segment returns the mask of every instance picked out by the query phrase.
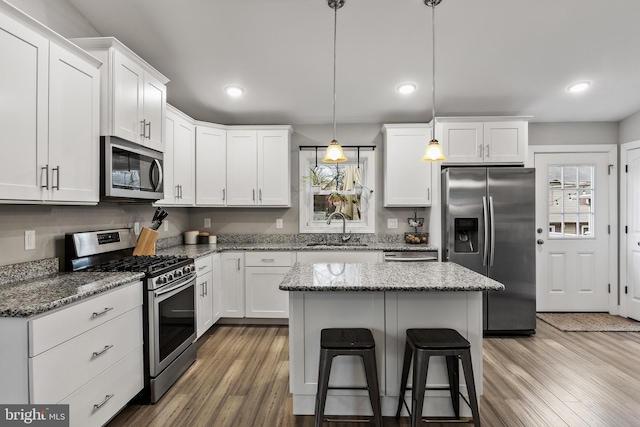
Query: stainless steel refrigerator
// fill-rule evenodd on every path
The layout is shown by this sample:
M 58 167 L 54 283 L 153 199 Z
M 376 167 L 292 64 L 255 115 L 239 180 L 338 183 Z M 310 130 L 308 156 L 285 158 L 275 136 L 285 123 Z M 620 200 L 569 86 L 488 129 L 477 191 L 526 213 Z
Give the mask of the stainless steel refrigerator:
M 516 334 L 527 335 L 535 333 L 536 318 L 535 261 L 535 169 L 515 167 L 450 167 L 442 171 L 442 214 L 443 260 L 454 262 L 505 284 L 505 291 L 485 292 L 483 304 L 483 326 L 485 335 L 497 335 Z

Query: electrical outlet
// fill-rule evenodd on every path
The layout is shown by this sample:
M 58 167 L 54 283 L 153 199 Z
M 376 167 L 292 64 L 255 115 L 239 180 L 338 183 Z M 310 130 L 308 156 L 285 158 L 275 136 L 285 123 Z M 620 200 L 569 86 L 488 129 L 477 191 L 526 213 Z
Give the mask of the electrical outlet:
M 134 231 L 136 235 L 139 235 L 140 233 L 140 224 L 139 222 L 135 222 L 134 225 Z
M 35 250 L 35 230 L 25 230 L 24 235 L 24 249 L 27 250 Z
M 276 219 L 276 228 L 278 229 L 282 229 L 283 227 L 283 219 Z
M 204 228 L 211 228 L 211 218 L 204 218 L 204 225 L 203 223 Z
M 398 222 L 397 218 L 390 218 L 389 220 L 388 218 L 388 223 L 387 228 L 390 229 L 397 229 L 398 227 Z
M 165 219 L 163 222 L 164 230 L 165 231 L 169 231 L 169 221 Z

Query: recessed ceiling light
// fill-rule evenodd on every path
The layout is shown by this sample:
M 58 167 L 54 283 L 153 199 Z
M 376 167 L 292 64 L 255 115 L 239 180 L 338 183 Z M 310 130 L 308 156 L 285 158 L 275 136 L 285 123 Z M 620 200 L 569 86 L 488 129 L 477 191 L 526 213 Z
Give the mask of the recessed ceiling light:
M 407 94 L 411 93 L 415 91 L 417 87 L 414 83 L 404 83 L 397 86 L 397 91 L 403 94 Z
M 241 96 L 244 92 L 244 90 L 242 87 L 234 85 L 230 85 L 225 87 L 225 92 L 229 95 L 235 97 Z
M 587 89 L 591 84 L 591 82 L 587 81 L 580 81 L 582 82 L 578 82 L 574 83 L 567 87 L 567 91 L 574 93 L 581 92 Z

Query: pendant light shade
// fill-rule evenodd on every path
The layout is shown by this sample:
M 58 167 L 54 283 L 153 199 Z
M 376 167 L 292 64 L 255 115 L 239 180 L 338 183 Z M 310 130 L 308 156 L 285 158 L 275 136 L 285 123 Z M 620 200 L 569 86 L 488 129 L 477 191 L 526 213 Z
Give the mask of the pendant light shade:
M 436 139 L 432 139 L 429 143 L 425 151 L 422 161 L 429 161 L 434 162 L 445 161 L 447 157 L 445 157 L 441 146 Z
M 336 163 L 341 162 L 345 162 L 347 159 L 345 155 L 341 146 L 336 139 L 332 140 L 327 148 L 326 153 L 323 159 L 323 162 Z
M 435 109 L 435 6 L 441 3 L 442 0 L 424 0 L 424 3 L 432 9 L 432 86 L 432 137 L 425 151 L 425 153 L 421 160 L 431 162 L 440 162 L 446 160 L 441 146 L 435 137 L 436 118 Z
M 326 150 L 326 153 L 323 159 L 323 162 L 328 163 L 338 163 L 348 161 L 341 146 L 336 138 L 336 51 L 337 29 L 337 12 L 344 4 L 346 0 L 327 0 L 330 8 L 334 9 L 334 41 L 333 74 L 333 138 Z

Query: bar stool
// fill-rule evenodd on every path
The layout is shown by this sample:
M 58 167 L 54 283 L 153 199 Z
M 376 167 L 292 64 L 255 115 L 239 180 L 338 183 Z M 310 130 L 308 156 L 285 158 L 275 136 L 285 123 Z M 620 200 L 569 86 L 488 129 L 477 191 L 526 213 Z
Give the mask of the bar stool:
M 470 343 L 456 331 L 452 329 L 407 329 L 406 334 L 406 342 L 398 406 L 395 419 L 399 419 L 403 404 L 407 407 L 411 420 L 411 427 L 417 427 L 422 418 L 422 414 L 425 390 L 442 389 L 450 391 L 455 418 L 438 418 L 438 420 L 460 420 L 460 407 L 459 396 L 461 396 L 469 406 L 472 412 L 473 423 L 475 427 L 480 427 L 480 420 L 471 359 Z M 426 382 L 429 360 L 430 356 L 445 356 L 449 381 L 449 387 L 427 387 Z M 415 350 L 415 354 L 413 374 L 412 399 L 410 412 L 404 398 L 410 365 Z M 458 359 L 462 362 L 469 400 L 459 392 L 459 368 Z
M 327 393 L 328 389 L 368 390 L 373 414 L 373 421 L 377 427 L 382 427 L 382 420 L 375 351 L 375 343 L 371 330 L 362 328 L 331 328 L 321 330 L 321 344 L 318 383 L 316 398 L 314 426 L 321 427 L 323 420 Z M 367 382 L 367 387 L 328 387 L 332 361 L 335 356 L 362 356 Z

